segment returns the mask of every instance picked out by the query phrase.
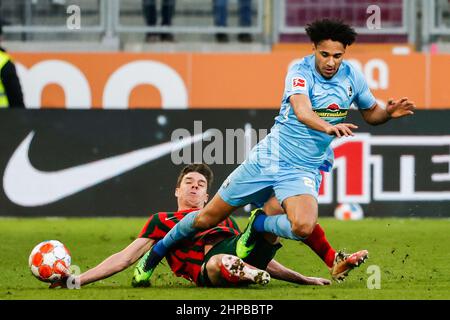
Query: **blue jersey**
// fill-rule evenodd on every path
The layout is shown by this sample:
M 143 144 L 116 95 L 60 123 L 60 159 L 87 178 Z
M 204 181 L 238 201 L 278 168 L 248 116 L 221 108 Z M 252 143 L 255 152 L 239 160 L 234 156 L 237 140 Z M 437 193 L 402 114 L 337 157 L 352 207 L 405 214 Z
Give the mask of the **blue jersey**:
M 302 94 L 307 96 L 311 102 L 313 111 L 324 120 L 334 125 L 344 121 L 350 107 L 353 103 L 360 109 L 369 109 L 375 104 L 376 100 L 370 91 L 362 73 L 346 61 L 342 62 L 337 73 L 330 79 L 326 79 L 315 69 L 315 55 L 309 55 L 291 67 L 287 74 L 280 112 L 276 118 L 270 134 L 256 147 L 261 153 L 269 154 L 272 162 L 275 156 L 281 164 L 299 168 L 327 170 L 333 163 L 333 153 L 329 145 L 334 137 L 325 133 L 310 128 L 298 120 L 289 101 L 290 96 L 296 94 Z

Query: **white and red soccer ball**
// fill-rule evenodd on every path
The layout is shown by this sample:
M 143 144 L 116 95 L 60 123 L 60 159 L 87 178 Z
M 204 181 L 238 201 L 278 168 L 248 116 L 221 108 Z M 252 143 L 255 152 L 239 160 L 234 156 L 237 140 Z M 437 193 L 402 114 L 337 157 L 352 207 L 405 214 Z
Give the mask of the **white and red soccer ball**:
M 29 257 L 29 266 L 33 275 L 40 280 L 46 282 L 54 282 L 59 280 L 68 274 L 71 263 L 71 258 L 69 250 L 65 246 L 64 244 L 57 240 L 49 240 L 40 243 L 34 247 Z
M 338 204 L 334 211 L 334 215 L 336 219 L 341 220 L 359 220 L 363 219 L 364 215 L 363 209 L 362 208 L 359 204 L 355 203 L 341 203 L 343 204 Z

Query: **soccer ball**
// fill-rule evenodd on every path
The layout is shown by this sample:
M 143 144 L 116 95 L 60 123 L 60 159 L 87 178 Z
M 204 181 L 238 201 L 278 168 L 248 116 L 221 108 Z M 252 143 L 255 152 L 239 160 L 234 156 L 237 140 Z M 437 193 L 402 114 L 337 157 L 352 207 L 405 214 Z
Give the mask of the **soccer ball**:
M 337 204 L 339 205 L 335 208 L 334 214 L 335 218 L 339 220 L 359 220 L 363 219 L 364 215 L 363 209 L 362 208 L 359 204 L 355 203 L 345 203 L 341 204 Z
M 63 276 L 68 275 L 71 262 L 71 258 L 70 253 L 62 242 L 55 240 L 49 240 L 40 243 L 33 248 L 29 257 L 29 266 L 33 275 L 38 279 L 45 282 L 54 282 L 60 280 Z

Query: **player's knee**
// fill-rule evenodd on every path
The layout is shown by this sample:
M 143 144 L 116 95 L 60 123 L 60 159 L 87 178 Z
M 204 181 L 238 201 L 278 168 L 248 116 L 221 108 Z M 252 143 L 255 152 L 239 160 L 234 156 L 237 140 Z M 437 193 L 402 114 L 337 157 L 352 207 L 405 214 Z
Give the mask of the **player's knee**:
M 222 264 L 221 260 L 221 256 L 223 255 L 214 255 L 208 262 L 206 266 L 208 274 L 216 274 L 220 273 L 220 269 Z
M 297 236 L 305 239 L 306 238 L 310 236 L 314 229 L 315 224 L 311 223 L 293 223 L 292 226 L 292 232 Z
M 210 281 L 213 286 L 223 286 L 227 284 L 223 277 L 221 269 L 222 267 L 222 258 L 226 255 L 222 254 L 218 254 L 213 256 L 208 260 L 208 261 L 206 265 L 206 270 Z

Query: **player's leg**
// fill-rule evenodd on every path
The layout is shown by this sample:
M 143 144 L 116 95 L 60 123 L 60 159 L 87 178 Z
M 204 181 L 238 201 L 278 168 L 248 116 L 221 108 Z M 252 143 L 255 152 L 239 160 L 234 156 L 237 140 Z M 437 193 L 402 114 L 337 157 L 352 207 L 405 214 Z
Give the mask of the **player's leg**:
M 168 249 L 172 247 L 181 240 L 191 237 L 196 233 L 214 227 L 225 219 L 234 211 L 238 208 L 249 203 L 256 202 L 260 202 L 264 203 L 269 197 L 272 192 L 270 188 L 268 179 L 257 180 L 261 175 L 260 169 L 257 165 L 247 164 L 242 164 L 232 172 L 222 185 L 218 192 L 208 204 L 202 209 L 189 214 L 170 230 L 161 242 L 161 247 L 159 243 L 154 247 L 160 255 L 165 255 Z M 162 251 L 158 252 L 160 246 Z
M 254 249 L 247 258 L 242 260 L 245 264 L 232 259 L 227 262 L 233 260 L 240 268 L 235 267 L 231 270 L 226 269 L 233 265 L 233 263 L 228 263 L 224 265 L 222 259 L 215 260 L 215 264 L 212 263 L 210 272 L 215 272 L 216 276 L 223 280 L 223 272 L 229 273 L 234 270 L 241 270 L 244 274 L 245 277 L 256 277 L 254 282 L 259 283 L 258 281 L 263 280 L 264 285 L 264 279 L 268 279 L 265 273 L 261 273 L 261 271 L 266 269 L 267 266 L 273 258 L 278 250 L 281 246 L 279 238 L 271 234 L 258 234 L 255 247 Z M 208 265 L 209 261 L 214 257 L 227 255 L 232 256 L 237 260 L 236 254 L 237 242 L 242 235 L 238 235 L 223 240 L 216 244 L 209 250 L 205 256 L 205 265 Z M 200 285 L 211 284 L 208 275 L 203 272 L 203 277 Z M 248 269 L 242 267 L 246 264 L 249 264 Z M 221 264 L 224 269 L 220 270 Z M 256 272 L 254 268 L 259 269 Z M 251 282 L 254 278 L 250 278 Z
M 298 241 L 303 240 L 309 236 L 314 228 L 317 220 L 317 203 L 313 197 L 309 195 L 299 195 L 286 198 L 284 204 L 287 214 L 278 215 L 267 217 L 261 208 L 253 210 L 247 227 L 238 242 L 237 251 L 237 255 L 241 258 L 247 257 L 253 249 L 256 239 L 256 234 L 264 232 L 271 233 L 283 238 L 290 239 Z
M 301 240 L 305 239 L 311 235 L 317 222 L 318 214 L 318 204 L 316 199 L 314 196 L 307 194 L 302 194 L 294 196 L 288 198 L 283 201 L 283 206 L 286 212 L 288 218 L 291 224 L 291 231 L 293 235 L 297 237 Z
M 229 216 L 237 207 L 231 205 L 224 201 L 220 195 L 216 194 L 210 202 L 201 210 L 191 212 L 187 215 L 169 231 L 165 237 L 157 245 L 156 252 L 162 256 L 166 255 L 169 249 L 182 240 L 193 236 L 198 232 L 214 227 Z
M 365 262 L 368 257 L 368 250 L 362 250 L 349 254 L 346 253 L 341 250 L 339 251 L 335 250 L 328 241 L 326 237 L 325 232 L 319 223 L 317 223 L 311 235 L 302 241 L 316 253 L 324 262 L 327 266 L 333 279 L 337 281 L 343 281 L 349 272 L 354 268 Z M 264 205 L 263 210 L 268 216 L 280 214 L 284 214 L 284 210 L 281 206 L 276 198 L 273 197 Z
M 168 232 L 151 250 L 147 252 L 137 265 L 134 272 L 132 283 L 133 287 L 142 286 L 148 286 L 150 278 L 155 268 L 168 252 L 174 246 L 180 241 L 194 236 L 198 232 L 215 226 L 231 214 L 237 208 L 230 205 L 223 200 L 217 193 L 211 201 L 203 209 L 189 213 Z
M 325 263 L 330 269 L 333 265 L 334 259 L 335 259 L 336 251 L 331 245 L 326 238 L 325 233 L 319 223 L 317 223 L 311 235 L 302 241 L 314 251 Z M 267 216 L 272 216 L 282 214 L 286 214 L 283 208 L 275 197 L 270 198 L 264 205 L 263 210 Z
M 270 216 L 268 218 L 261 209 L 255 210 L 251 216 L 249 224 L 239 242 L 237 251 L 240 258 L 245 258 L 251 251 L 255 238 L 252 234 L 256 232 L 265 232 L 272 233 L 280 237 L 299 241 L 305 239 L 312 233 L 317 221 L 318 203 L 317 205 L 318 188 L 319 182 L 321 177 L 319 172 L 306 171 L 287 169 L 285 170 L 281 169 L 274 184 L 274 192 L 279 202 L 283 204 L 284 210 L 287 214 Z
M 135 286 L 147 285 L 152 274 L 157 265 L 173 246 L 182 240 L 192 237 L 198 232 L 215 226 L 226 218 L 237 208 L 248 203 L 257 201 L 264 203 L 269 197 L 268 179 L 262 179 L 258 182 L 258 175 L 261 175 L 258 165 L 242 164 L 234 171 L 230 175 L 225 181 L 218 192 L 208 204 L 201 210 L 192 212 L 187 215 L 168 232 L 165 237 L 156 244 L 140 261 L 135 271 L 132 283 Z
M 210 283 L 214 286 L 225 286 L 254 283 L 264 285 L 270 281 L 270 275 L 264 270 L 256 268 L 245 262 L 236 256 L 228 254 L 216 254 L 209 259 L 206 265 L 206 270 Z
M 264 231 L 272 233 L 284 238 L 296 240 L 304 240 L 312 233 L 317 222 L 318 210 L 318 204 L 317 200 L 319 188 L 321 181 L 321 175 L 319 171 L 299 170 L 294 170 L 290 169 L 281 173 L 274 188 L 275 195 L 279 203 L 281 203 L 287 215 L 278 215 L 267 217 L 263 224 Z
M 193 222 L 193 227 L 198 230 L 205 230 L 214 227 L 229 216 L 235 211 L 238 207 L 230 205 L 225 201 L 222 198 L 218 193 L 213 198 L 203 209 L 199 211 Z
M 191 212 L 187 215 L 169 231 L 165 237 L 155 246 L 155 252 L 162 257 L 164 257 L 172 247 L 180 241 L 194 236 L 198 232 L 214 227 L 229 216 L 237 207 L 230 205 L 222 199 L 220 195 L 216 194 L 211 201 L 201 210 Z
M 368 250 L 361 250 L 351 254 L 348 254 L 342 251 L 337 252 L 331 245 L 326 238 L 325 233 L 321 226 L 317 223 L 314 228 L 313 232 L 305 239 L 300 240 L 310 247 L 326 264 L 334 280 L 339 281 L 344 280 L 350 271 L 354 268 L 365 262 L 368 257 Z M 284 210 L 281 206 L 276 198 L 272 197 L 264 206 L 264 211 L 268 217 L 280 214 L 284 214 Z M 260 216 L 261 220 L 265 220 L 264 216 Z M 255 224 L 259 222 L 261 221 L 256 221 Z
M 249 224 L 253 228 L 247 228 L 243 235 L 240 247 L 245 246 L 243 247 L 251 248 L 251 244 L 255 241 L 251 239 L 251 234 L 255 232 L 265 232 L 272 233 L 280 237 L 299 241 L 307 238 L 312 232 L 317 222 L 317 218 L 318 206 L 317 201 L 312 195 L 306 194 L 302 194 L 286 198 L 283 202 L 284 209 L 287 214 L 267 217 L 261 209 L 254 210 Z M 247 245 L 243 244 L 245 242 L 249 243 Z M 243 259 L 245 256 L 240 255 Z

